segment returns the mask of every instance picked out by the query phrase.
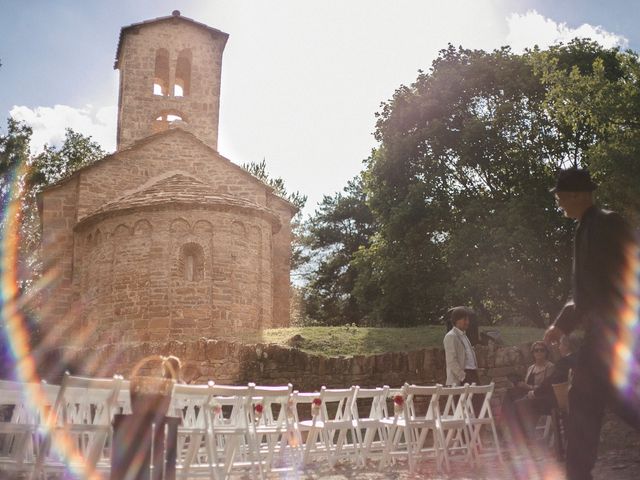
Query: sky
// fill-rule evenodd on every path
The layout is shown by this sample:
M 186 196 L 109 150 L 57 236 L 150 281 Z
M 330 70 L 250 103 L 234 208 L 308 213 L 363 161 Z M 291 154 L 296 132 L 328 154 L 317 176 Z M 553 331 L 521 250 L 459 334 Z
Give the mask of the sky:
M 578 36 L 594 38 L 607 46 L 640 49 L 640 2 L 607 0 L 333 0 L 0 0 L 0 114 L 27 122 L 34 130 L 32 146 L 36 152 L 45 144 L 60 144 L 67 126 L 92 137 L 108 151 L 115 150 L 118 72 L 113 65 L 120 27 L 171 13 L 176 8 L 184 15 L 230 34 L 223 59 L 218 151 L 238 164 L 266 160 L 269 173 L 283 178 L 288 189 L 309 195 L 305 215 L 314 211 L 324 195 L 333 195 L 362 170 L 364 161 L 376 145 L 373 135 L 378 110 L 400 85 L 413 83 L 421 69 L 427 71 L 440 50 L 450 44 L 489 50 L 510 44 L 516 52 L 537 44 L 543 47 Z M 0 133 L 6 133 L 6 121 L 0 122 Z

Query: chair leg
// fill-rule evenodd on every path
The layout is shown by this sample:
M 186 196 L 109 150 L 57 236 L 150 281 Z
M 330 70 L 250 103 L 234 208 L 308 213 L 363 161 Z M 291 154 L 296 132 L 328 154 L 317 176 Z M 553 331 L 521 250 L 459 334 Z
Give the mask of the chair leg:
M 413 439 L 413 429 L 405 426 L 404 430 L 405 440 L 407 451 L 408 458 L 409 470 L 411 474 L 415 473 L 416 465 L 416 460 L 414 456 L 413 447 L 414 444 Z
M 468 465 L 474 463 L 473 447 L 471 443 L 470 433 L 467 427 L 466 426 L 461 430 L 463 430 L 464 444 L 465 442 L 467 454 L 466 452 L 467 461 Z
M 441 429 L 437 429 L 438 437 L 438 441 L 440 449 L 442 460 L 439 461 L 441 466 L 443 459 L 445 464 L 445 469 L 448 473 L 450 470 L 450 464 L 448 454 L 448 443 L 445 437 L 444 433 Z
M 317 440 L 318 433 L 318 429 L 312 427 L 309 431 L 307 437 L 306 444 L 304 449 L 303 460 L 303 465 L 309 464 L 308 463 L 312 447 L 315 448 Z
M 383 443 L 384 447 L 379 463 L 379 470 L 382 470 L 388 463 L 393 444 L 395 438 L 395 434 L 397 426 L 393 425 L 389 425 L 387 433 L 386 431 L 385 439 Z
M 494 421 L 492 421 L 491 424 L 492 432 L 495 446 L 500 463 L 504 465 L 504 459 L 499 441 L 496 426 Z

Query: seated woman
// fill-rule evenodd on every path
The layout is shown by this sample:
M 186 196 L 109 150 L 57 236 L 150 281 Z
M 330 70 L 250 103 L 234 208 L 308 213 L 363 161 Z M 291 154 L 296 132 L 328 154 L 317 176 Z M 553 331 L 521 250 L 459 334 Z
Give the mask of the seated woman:
M 534 358 L 534 362 L 528 369 L 524 380 L 516 381 L 512 381 L 513 385 L 506 393 L 502 406 L 503 417 L 510 432 L 514 440 L 524 440 L 526 429 L 520 417 L 516 406 L 518 401 L 527 397 L 530 391 L 532 395 L 536 388 L 541 386 L 545 381 L 551 377 L 554 371 L 554 364 L 548 360 L 549 354 L 549 350 L 546 344 L 541 341 L 535 341 L 531 347 L 531 351 Z
M 516 412 L 525 433 L 534 431 L 536 423 L 540 415 L 548 415 L 557 404 L 555 394 L 553 389 L 553 385 L 563 383 L 568 381 L 569 373 L 570 369 L 574 367 L 575 358 L 579 345 L 579 338 L 574 335 L 564 335 L 559 342 L 559 350 L 561 357 L 555 365 L 552 374 L 543 381 L 538 387 L 533 390 L 528 392 L 525 397 L 518 400 L 515 403 Z

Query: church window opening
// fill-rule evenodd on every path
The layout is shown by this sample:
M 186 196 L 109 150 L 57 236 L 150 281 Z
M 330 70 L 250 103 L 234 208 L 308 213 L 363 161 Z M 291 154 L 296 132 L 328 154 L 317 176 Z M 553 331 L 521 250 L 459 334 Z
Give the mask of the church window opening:
M 190 254 L 188 254 L 186 258 L 185 273 L 185 279 L 189 281 L 193 281 L 194 279 L 194 255 Z
M 165 96 L 169 94 L 169 53 L 167 49 L 162 48 L 157 50 L 156 54 L 153 90 L 153 94 L 156 95 Z
M 204 277 L 204 252 L 202 247 L 195 243 L 187 243 L 181 247 L 178 265 L 178 276 L 187 281 L 201 281 Z
M 187 123 L 185 118 L 181 112 L 172 110 L 164 111 L 157 115 L 154 120 L 152 129 L 153 133 L 160 132 L 168 129 L 170 125 L 183 124 Z
M 192 57 L 190 49 L 185 49 L 180 52 L 177 59 L 173 92 L 174 97 L 181 97 L 190 95 L 191 73 L 191 59 Z

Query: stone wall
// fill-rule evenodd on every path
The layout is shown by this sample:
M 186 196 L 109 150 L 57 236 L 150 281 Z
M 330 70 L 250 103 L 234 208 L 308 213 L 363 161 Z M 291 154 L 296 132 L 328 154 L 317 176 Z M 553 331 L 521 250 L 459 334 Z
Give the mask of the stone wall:
M 55 266 L 56 281 L 49 290 L 47 303 L 40 315 L 46 325 L 72 329 L 95 325 L 100 330 L 121 320 L 128 325 L 115 331 L 122 340 L 159 340 L 167 337 L 185 339 L 178 330 L 171 334 L 171 328 L 187 329 L 191 338 L 205 335 L 214 337 L 230 328 L 264 328 L 289 325 L 290 222 L 293 211 L 289 204 L 270 193 L 268 187 L 200 142 L 190 133 L 175 128 L 135 147 L 118 153 L 80 171 L 69 180 L 44 192 L 42 196 L 43 254 L 46 266 Z M 108 224 L 102 228 L 90 216 L 105 205 L 132 194 L 174 174 L 189 175 L 202 180 L 214 191 L 248 201 L 278 218 L 281 227 L 275 231 L 258 216 L 251 218 L 235 213 L 232 220 L 223 215 L 201 214 L 196 206 L 184 215 L 168 208 L 153 221 L 145 211 L 128 209 L 120 229 L 113 218 L 116 214 L 99 221 Z M 189 238 L 201 219 L 208 223 L 214 231 L 202 246 L 210 266 L 206 287 L 213 293 L 203 295 L 207 303 L 215 294 L 223 299 L 212 308 L 206 306 L 185 290 L 186 298 L 176 294 L 171 298 L 184 303 L 183 313 L 196 304 L 197 316 L 182 315 L 180 328 L 166 325 L 167 315 L 161 311 L 167 300 L 166 269 L 174 260 L 176 252 L 166 245 Z M 149 260 L 134 268 L 108 249 L 135 247 L 139 243 L 139 249 L 127 253 Z M 168 226 L 171 221 L 182 216 L 189 225 L 185 235 L 173 235 Z M 119 294 L 123 306 L 135 304 L 129 312 L 116 311 L 112 299 Z M 95 344 L 109 343 L 118 340 L 108 335 Z M 211 315 L 206 319 L 202 312 L 208 307 Z M 157 311 L 152 316 L 145 305 Z M 235 304 L 232 315 L 227 306 Z M 130 273 L 137 278 L 132 284 Z M 229 289 L 224 282 L 233 282 Z M 73 338 L 62 336 L 61 341 Z M 123 270 L 121 279 L 117 269 Z
M 152 183 L 162 176 L 168 176 L 175 172 L 183 172 L 204 182 L 220 193 L 229 194 L 246 200 L 261 206 L 267 206 L 267 199 L 270 195 L 268 187 L 240 167 L 209 148 L 192 134 L 180 128 L 174 128 L 144 139 L 133 148 L 119 151 L 79 172 L 80 179 L 78 187 L 78 220 L 82 219 L 107 203 Z
M 271 224 L 260 217 L 199 208 L 162 207 L 158 209 L 118 213 L 77 231 L 74 271 L 74 288 L 80 294 L 79 303 L 84 307 L 78 314 L 92 334 L 88 341 L 90 345 L 137 341 L 158 341 L 168 338 L 185 340 L 219 336 L 228 331 L 251 330 L 270 327 L 272 323 L 272 276 L 270 256 Z M 191 273 L 187 275 L 186 256 L 191 256 Z
M 355 385 L 370 387 L 386 385 L 397 387 L 406 382 L 418 384 L 445 383 L 445 359 L 442 347 L 406 352 L 396 352 L 365 356 L 330 357 L 308 354 L 297 349 L 270 344 L 266 345 L 253 345 L 234 343 L 221 340 L 208 340 L 203 338 L 192 342 L 169 342 L 161 344 L 148 342 L 125 345 L 109 345 L 96 349 L 66 350 L 63 360 L 75 373 L 102 376 L 108 376 L 118 373 L 128 376 L 132 366 L 145 357 L 152 355 L 176 355 L 182 359 L 185 365 L 185 374 L 189 381 L 200 383 L 212 380 L 220 384 L 244 384 L 251 382 L 268 385 L 292 383 L 295 389 L 302 391 L 316 390 L 323 385 L 334 388 Z M 507 386 L 507 375 L 514 372 L 523 374 L 532 362 L 528 344 L 513 347 L 477 346 L 476 351 L 479 364 L 481 381 L 486 382 L 494 381 L 499 393 Z

